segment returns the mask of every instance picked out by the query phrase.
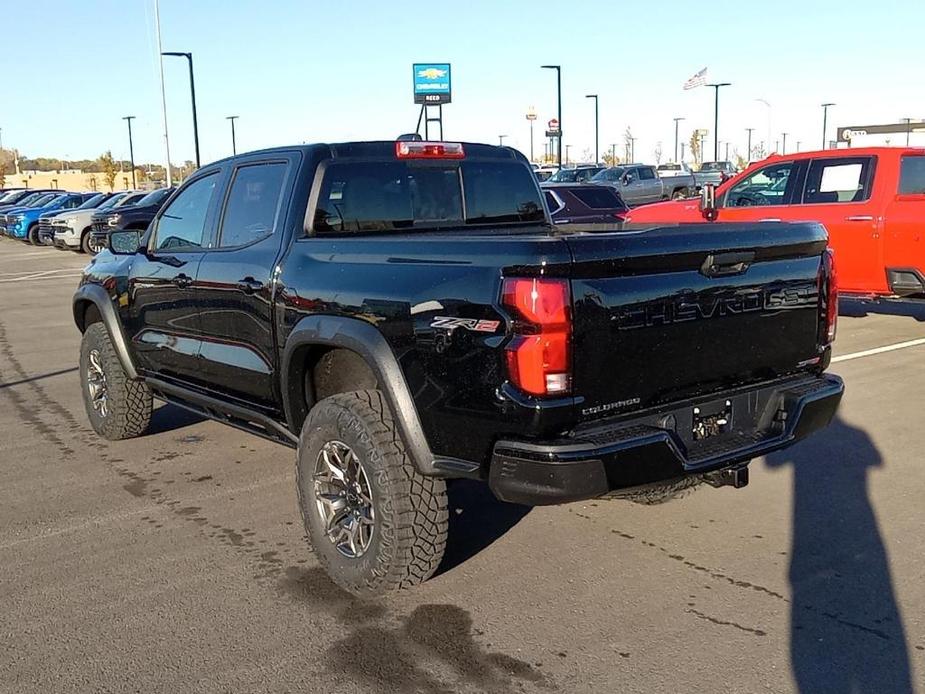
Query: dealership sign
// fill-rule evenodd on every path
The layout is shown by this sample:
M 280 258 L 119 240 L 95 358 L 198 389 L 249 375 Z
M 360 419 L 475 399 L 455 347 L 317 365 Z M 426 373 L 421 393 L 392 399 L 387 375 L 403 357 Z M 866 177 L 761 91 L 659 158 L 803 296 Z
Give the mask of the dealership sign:
M 413 80 L 414 104 L 445 104 L 451 102 L 451 78 L 450 63 L 419 63 L 413 65 Z

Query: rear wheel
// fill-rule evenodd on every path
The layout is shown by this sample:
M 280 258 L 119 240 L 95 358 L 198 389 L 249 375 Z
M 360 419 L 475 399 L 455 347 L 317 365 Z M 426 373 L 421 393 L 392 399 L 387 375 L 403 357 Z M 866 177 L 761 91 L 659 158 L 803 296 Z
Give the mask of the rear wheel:
M 330 396 L 314 406 L 301 431 L 297 465 L 297 484 L 301 514 L 317 558 L 335 584 L 358 596 L 371 597 L 423 582 L 433 574 L 442 559 L 447 537 L 448 517 L 445 481 L 422 475 L 408 456 L 389 409 L 380 390 L 364 390 Z
M 676 200 L 681 199 L 687 197 L 687 193 L 685 189 L 680 189 L 674 191 L 671 196 L 671 200 Z
M 38 223 L 34 223 L 28 228 L 26 238 L 28 242 L 36 246 L 41 245 L 41 242 L 38 235 L 39 231 Z
M 92 428 L 100 435 L 109 440 L 120 440 L 139 436 L 148 428 L 153 408 L 152 395 L 148 386 L 141 382 L 129 379 L 118 360 L 107 330 L 103 323 L 98 322 L 90 325 L 84 333 L 81 344 L 80 357 L 80 376 L 85 409 Z

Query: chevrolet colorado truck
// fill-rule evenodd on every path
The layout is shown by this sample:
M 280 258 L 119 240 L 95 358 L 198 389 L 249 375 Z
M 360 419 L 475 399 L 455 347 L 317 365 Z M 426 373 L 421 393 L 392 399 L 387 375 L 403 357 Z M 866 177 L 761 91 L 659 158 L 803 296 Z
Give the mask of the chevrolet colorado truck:
M 400 141 L 308 145 L 249 153 L 203 166 L 170 197 L 146 230 L 117 230 L 86 269 L 73 299 L 73 317 L 82 335 L 79 366 L 85 409 L 94 431 L 114 441 L 144 434 L 156 398 L 295 448 L 299 507 L 314 551 L 334 582 L 358 595 L 375 595 L 424 581 L 437 569 L 448 538 L 447 479 L 481 478 L 502 501 L 541 506 L 616 494 L 644 500 L 698 481 L 738 487 L 747 483 L 747 461 L 797 441 L 830 422 L 844 390 L 840 378 L 826 374 L 835 330 L 837 295 L 834 266 L 823 228 L 816 224 L 720 224 L 595 233 L 553 227 L 527 160 L 512 148 L 465 143 Z

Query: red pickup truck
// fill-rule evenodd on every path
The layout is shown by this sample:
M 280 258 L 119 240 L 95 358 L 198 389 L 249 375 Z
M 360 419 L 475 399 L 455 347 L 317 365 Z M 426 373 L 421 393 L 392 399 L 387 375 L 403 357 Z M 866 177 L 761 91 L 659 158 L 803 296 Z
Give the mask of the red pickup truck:
M 717 187 L 715 197 L 721 222 L 781 221 L 818 221 L 827 228 L 837 261 L 840 292 L 868 296 L 925 298 L 925 148 L 875 148 L 830 150 L 771 156 Z M 627 224 L 703 222 L 697 199 L 653 204 L 632 209 L 627 216 Z

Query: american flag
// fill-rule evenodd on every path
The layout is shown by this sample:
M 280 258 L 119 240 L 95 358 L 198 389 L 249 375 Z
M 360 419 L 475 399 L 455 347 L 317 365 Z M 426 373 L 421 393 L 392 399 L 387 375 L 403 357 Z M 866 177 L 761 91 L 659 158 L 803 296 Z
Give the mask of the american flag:
M 707 68 L 705 67 L 694 75 L 684 83 L 683 89 L 686 90 L 692 89 L 706 84 L 706 78 Z

